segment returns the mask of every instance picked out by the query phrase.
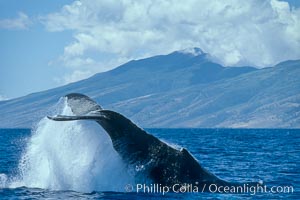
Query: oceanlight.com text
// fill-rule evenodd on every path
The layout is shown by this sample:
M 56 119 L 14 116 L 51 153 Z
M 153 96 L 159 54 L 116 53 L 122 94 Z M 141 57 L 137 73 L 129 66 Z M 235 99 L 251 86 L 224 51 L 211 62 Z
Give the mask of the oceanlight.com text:
M 281 193 L 293 193 L 294 191 L 293 186 L 273 186 L 267 187 L 269 186 L 259 184 L 255 185 L 244 184 L 236 186 L 227 186 L 215 184 L 205 184 L 201 185 L 196 182 L 195 184 L 175 184 L 171 186 L 167 186 L 160 184 L 139 184 L 133 185 L 129 184 L 125 186 L 125 192 L 148 193 L 153 193 L 165 195 L 167 193 L 201 193 L 206 192 L 210 193 L 231 194 L 246 194 L 255 195 L 261 193 L 274 193 L 272 194 Z

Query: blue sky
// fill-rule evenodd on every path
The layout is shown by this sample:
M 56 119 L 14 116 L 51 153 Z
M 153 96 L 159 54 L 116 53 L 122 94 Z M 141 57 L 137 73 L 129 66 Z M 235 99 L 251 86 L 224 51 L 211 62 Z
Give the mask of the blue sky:
M 141 1 L 133 3 L 123 0 L 110 1 L 106 0 L 84 0 L 80 1 L 62 0 L 41 1 L 37 0 L 1 0 L 0 5 L 0 99 L 13 98 L 39 91 L 59 86 L 88 77 L 98 72 L 106 71 L 132 59 L 136 59 L 192 47 L 199 47 L 210 54 L 221 64 L 234 66 L 249 65 L 262 67 L 271 66 L 283 60 L 300 59 L 300 1 L 296 0 L 283 1 L 271 0 L 263 0 L 242 1 L 238 0 L 222 1 L 201 0 L 197 1 L 190 0 L 184 1 Z

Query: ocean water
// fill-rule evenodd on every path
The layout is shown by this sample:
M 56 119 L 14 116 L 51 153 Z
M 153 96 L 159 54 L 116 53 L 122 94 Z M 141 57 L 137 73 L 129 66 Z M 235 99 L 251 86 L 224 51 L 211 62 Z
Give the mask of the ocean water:
M 202 197 L 208 199 L 299 199 L 300 177 L 300 130 L 278 129 L 145 129 L 150 133 L 171 145 L 188 149 L 199 161 L 201 165 L 219 177 L 225 180 L 238 182 L 257 181 L 261 180 L 268 188 L 275 187 L 282 191 L 274 193 L 269 191 L 257 193 L 235 194 L 191 192 L 176 193 L 170 192 L 164 194 L 157 192 L 135 192 L 126 192 L 126 185 L 131 184 L 134 188 L 135 184 L 116 153 L 109 146 L 109 139 L 103 131 L 99 133 L 92 122 L 74 122 L 58 124 L 43 119 L 39 126 L 32 130 L 28 129 L 0 129 L 0 199 L 198 199 Z M 292 186 L 293 191 L 283 191 L 284 186 Z

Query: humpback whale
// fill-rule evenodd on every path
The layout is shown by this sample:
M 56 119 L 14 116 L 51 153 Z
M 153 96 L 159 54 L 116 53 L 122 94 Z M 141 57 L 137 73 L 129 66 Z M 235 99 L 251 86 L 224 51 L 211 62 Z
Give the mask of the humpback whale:
M 88 120 L 93 120 L 103 127 L 111 139 L 113 147 L 127 165 L 132 167 L 143 166 L 142 176 L 154 183 L 169 186 L 176 184 L 184 185 L 185 184 L 192 184 L 205 185 L 215 184 L 219 186 L 236 186 L 243 185 L 240 183 L 233 183 L 222 180 L 202 167 L 196 159 L 184 148 L 179 150 L 174 148 L 163 142 L 154 136 L 148 133 L 136 125 L 130 120 L 119 113 L 109 110 L 102 109 L 102 107 L 89 97 L 82 94 L 73 93 L 65 96 L 68 105 L 71 109 L 74 115 L 70 116 L 60 115 L 52 116 L 48 116 L 49 119 L 57 121 Z M 254 185 L 258 183 L 246 183 L 250 185 Z M 137 174 L 138 176 L 142 174 Z

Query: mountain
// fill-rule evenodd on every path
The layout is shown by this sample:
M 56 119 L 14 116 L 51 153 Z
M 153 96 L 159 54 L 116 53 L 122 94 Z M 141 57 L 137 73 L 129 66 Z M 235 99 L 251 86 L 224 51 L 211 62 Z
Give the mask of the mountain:
M 188 51 L 177 51 L 167 55 L 161 55 L 139 60 L 133 60 L 110 71 L 96 74 L 90 78 L 49 90 L 6 101 L 0 101 L 0 111 L 3 116 L 0 120 L 0 127 L 30 127 L 42 117 L 49 113 L 60 97 L 72 92 L 84 93 L 93 98 L 105 108 L 114 110 L 123 114 L 130 118 L 142 127 L 266 127 L 270 128 L 283 127 L 291 128 L 300 127 L 300 60 L 283 62 L 273 67 L 260 69 L 252 67 L 225 67 L 212 61 L 211 56 L 196 48 Z

